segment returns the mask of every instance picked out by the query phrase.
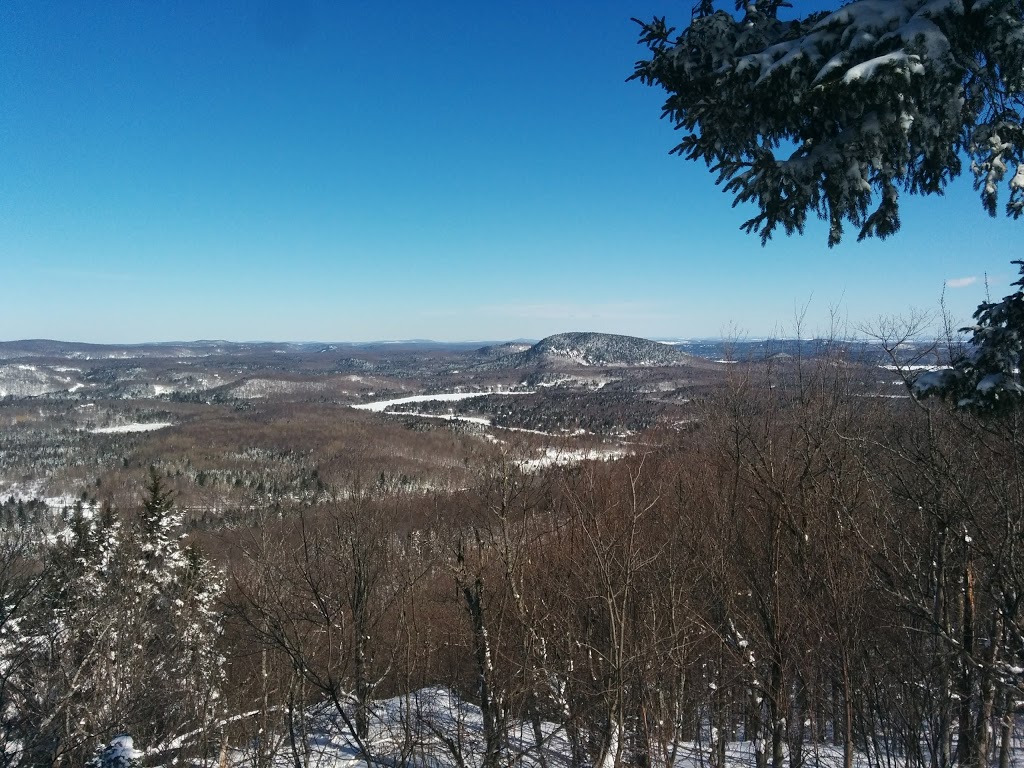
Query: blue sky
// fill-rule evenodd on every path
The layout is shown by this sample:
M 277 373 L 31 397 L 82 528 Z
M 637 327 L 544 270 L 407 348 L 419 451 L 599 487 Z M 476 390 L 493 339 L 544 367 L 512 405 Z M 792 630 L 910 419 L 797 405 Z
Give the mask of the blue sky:
M 947 308 L 961 322 L 984 297 L 984 275 L 995 298 L 1009 292 L 1018 224 L 985 216 L 966 177 L 944 198 L 904 199 L 903 231 L 885 242 L 846 243 L 829 251 L 824 227 L 815 223 L 802 238 L 779 236 L 765 247 L 738 229 L 751 211 L 733 208 L 704 167 L 668 155 L 676 134 L 659 116 L 663 93 L 625 80 L 642 54 L 630 16 L 687 19 L 690 3 L 590 0 L 509 3 L 425 2 L 111 0 L 98 3 L 5 0 L 0 15 L 0 339 L 47 338 L 100 342 L 222 338 L 236 340 L 504 339 L 586 329 L 665 338 L 790 332 L 796 308 L 807 305 L 806 330 L 826 331 L 832 309 L 853 327 L 914 309 L 936 310 L 945 284 Z

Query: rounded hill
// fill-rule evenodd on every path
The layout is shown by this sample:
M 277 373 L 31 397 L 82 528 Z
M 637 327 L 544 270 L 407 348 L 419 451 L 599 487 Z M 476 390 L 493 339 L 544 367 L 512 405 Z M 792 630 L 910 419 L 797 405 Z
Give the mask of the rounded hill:
M 558 368 L 581 367 L 655 367 L 685 365 L 691 362 L 692 358 L 669 345 L 634 336 L 589 332 L 569 332 L 546 337 L 528 349 L 505 356 L 479 367 L 500 368 Z

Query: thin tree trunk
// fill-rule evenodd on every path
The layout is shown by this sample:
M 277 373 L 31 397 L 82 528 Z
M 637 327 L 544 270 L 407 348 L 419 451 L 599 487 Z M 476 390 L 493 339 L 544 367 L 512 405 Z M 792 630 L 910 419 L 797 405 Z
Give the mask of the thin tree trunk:
M 1000 724 L 999 768 L 1009 768 L 1011 755 L 1013 735 L 1014 709 L 1014 702 L 1011 694 L 1008 692 L 1003 696 L 1002 713 Z
M 959 686 L 960 706 L 957 755 L 958 764 L 967 768 L 975 768 L 978 764 L 978 748 L 972 713 L 972 705 L 975 701 L 974 686 L 973 660 L 975 645 L 974 621 L 975 617 L 974 572 L 973 565 L 969 556 L 963 572 L 963 596 L 961 653 L 960 662 L 961 670 Z
M 782 664 L 778 650 L 774 649 L 771 664 L 771 694 L 769 698 L 769 707 L 772 724 L 772 768 L 783 768 L 785 760 L 784 748 L 786 740 L 785 696 Z
M 752 688 L 750 692 L 751 728 L 755 760 L 755 768 L 767 768 L 767 757 L 765 748 L 763 716 L 763 693 L 756 688 Z
M 979 767 L 987 765 L 992 741 L 992 720 L 997 692 L 994 668 L 998 660 L 998 652 L 1002 635 L 1002 623 L 999 614 L 994 614 L 992 623 L 989 646 L 987 650 L 980 688 L 981 701 L 975 733 L 975 741 L 977 752 L 976 760 Z
M 854 756 L 854 712 L 852 690 L 850 676 L 849 655 L 844 647 L 842 655 L 843 686 L 842 691 L 843 709 L 842 732 L 843 754 L 843 768 L 853 768 Z
M 500 706 L 492 687 L 491 655 L 489 638 L 483 613 L 483 581 L 478 575 L 471 584 L 464 584 L 462 588 L 464 598 L 473 626 L 474 653 L 477 667 L 478 685 L 484 741 L 484 754 L 481 764 L 482 768 L 498 768 L 503 742 L 501 727 Z

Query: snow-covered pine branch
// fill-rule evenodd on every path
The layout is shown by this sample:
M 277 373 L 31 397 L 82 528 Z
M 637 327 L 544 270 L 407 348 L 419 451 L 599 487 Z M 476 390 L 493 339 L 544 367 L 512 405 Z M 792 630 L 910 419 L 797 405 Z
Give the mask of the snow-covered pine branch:
M 699 14 L 679 36 L 662 18 L 642 24 L 640 42 L 648 47 L 652 58 L 637 62 L 633 78 L 668 91 L 663 112 L 685 135 L 672 152 L 707 164 L 737 203 L 753 202 L 760 211 L 742 225 L 746 231 L 759 233 L 763 243 L 780 227 L 787 233 L 803 232 L 809 213 L 829 221 L 829 245 L 839 243 L 847 222 L 858 228 L 858 237 L 885 237 L 899 230 L 899 193 L 939 194 L 960 171 L 967 155 L 984 207 L 994 214 L 1000 185 L 1008 189 L 1007 214 L 1016 217 L 1024 211 L 1024 102 L 1024 4 L 1019 0 L 855 0 L 832 12 L 815 13 L 794 21 L 777 18 L 777 2 L 749 2 L 741 19 L 703 3 Z
M 981 413 L 999 413 L 1019 405 L 1024 397 L 1024 384 L 1021 379 L 1021 367 L 1024 362 L 1024 261 L 1017 260 L 1022 277 L 1014 283 L 1018 290 L 999 301 L 982 303 L 974 314 L 975 324 L 960 330 L 971 335 L 970 342 L 964 355 L 953 362 L 951 367 L 924 373 L 918 376 L 912 384 L 912 391 L 919 399 L 937 394 L 951 401 L 958 407 Z

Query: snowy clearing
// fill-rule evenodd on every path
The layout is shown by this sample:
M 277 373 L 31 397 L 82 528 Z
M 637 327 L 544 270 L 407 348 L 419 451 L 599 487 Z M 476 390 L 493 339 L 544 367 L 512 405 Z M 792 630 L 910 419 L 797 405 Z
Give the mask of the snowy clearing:
M 154 422 L 150 423 L 133 423 L 108 427 L 96 428 L 87 431 L 93 434 L 104 434 L 127 433 L 152 431 L 172 426 L 174 425 L 169 422 Z
M 355 404 L 350 407 L 359 410 L 366 410 L 372 412 L 383 412 L 390 406 L 422 402 L 439 401 L 447 402 L 492 395 L 514 395 L 533 394 L 533 391 L 501 391 L 443 393 L 408 396 L 370 403 Z
M 627 453 L 623 448 L 594 449 L 568 449 L 547 448 L 541 457 L 533 459 L 526 459 L 518 462 L 521 469 L 527 472 L 534 471 L 551 466 L 565 466 L 588 460 L 610 461 L 624 457 Z
M 52 510 L 59 510 L 65 508 L 72 508 L 81 500 L 79 496 L 71 494 L 47 495 L 43 481 L 34 481 L 28 484 L 16 483 L 10 483 L 0 479 L 0 499 L 27 502 L 34 499 L 40 499 Z

